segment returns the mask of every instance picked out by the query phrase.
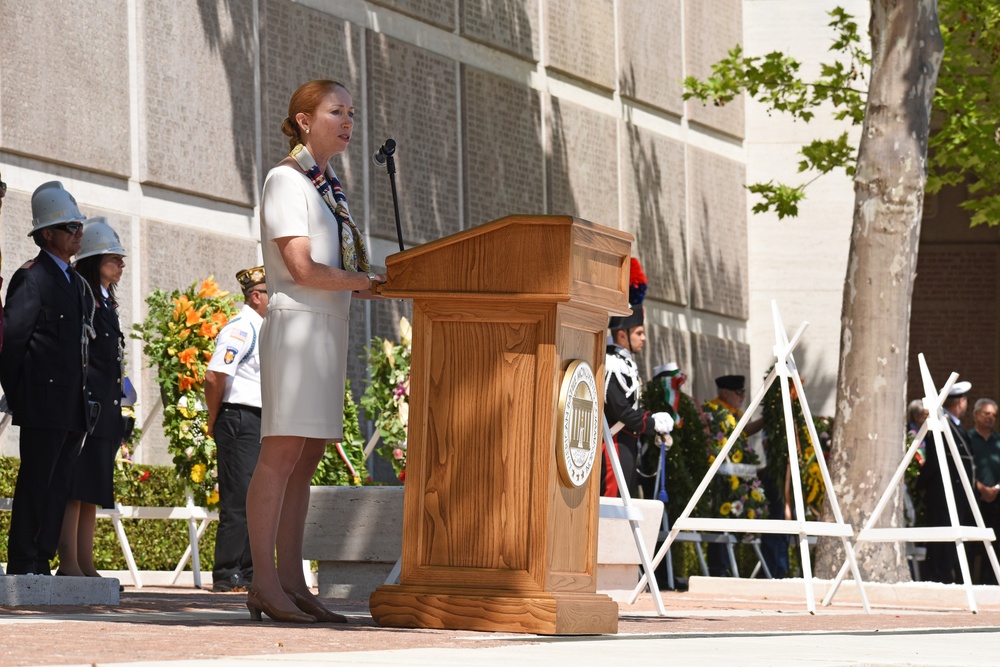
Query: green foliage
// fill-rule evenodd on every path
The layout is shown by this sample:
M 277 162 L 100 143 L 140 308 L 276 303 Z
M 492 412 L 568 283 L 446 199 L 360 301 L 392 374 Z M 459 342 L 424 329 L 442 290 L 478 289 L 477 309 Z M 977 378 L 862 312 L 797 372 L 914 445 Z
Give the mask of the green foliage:
M 673 443 L 667 453 L 665 462 L 666 474 L 665 484 L 668 495 L 666 510 L 671 520 L 680 516 L 709 468 L 708 457 L 709 443 L 707 434 L 696 404 L 688 395 L 681 393 L 676 416 L 666 399 L 663 384 L 660 379 L 652 379 L 646 385 L 642 396 L 645 409 L 655 412 L 667 411 L 678 418 L 671 436 Z M 709 497 L 705 493 L 695 509 L 694 516 L 710 516 Z M 647 452 L 658 460 L 647 465 L 645 469 L 655 470 L 658 465 L 659 447 L 647 447 Z
M 728 103 L 744 92 L 765 105 L 769 113 L 774 111 L 790 115 L 793 119 L 810 122 L 819 106 L 832 104 L 832 116 L 838 120 L 848 119 L 859 125 L 864 119 L 866 91 L 856 86 L 864 84 L 864 73 L 870 65 L 870 59 L 861 46 L 859 29 L 852 17 L 839 7 L 829 13 L 835 38 L 830 50 L 840 58 L 820 65 L 820 75 L 814 82 L 807 82 L 799 76 L 800 62 L 778 51 L 761 56 L 747 57 L 738 45 L 729 51 L 729 56 L 713 65 L 713 74 L 703 82 L 689 76 L 685 81 L 684 99 L 696 99 L 719 106 Z M 759 197 L 753 207 L 753 213 L 765 213 L 773 210 L 779 219 L 798 216 L 800 202 L 805 198 L 805 188 L 816 178 L 837 168 L 844 168 L 849 176 L 854 176 L 856 153 L 846 132 L 836 139 L 818 139 L 800 149 L 799 172 L 814 173 L 812 179 L 797 186 L 772 182 L 750 184 L 748 190 Z
M 125 519 L 122 523 L 130 545 L 139 570 L 173 570 L 189 543 L 187 522 L 182 520 Z M 116 476 L 116 497 L 122 505 L 171 507 L 185 505 L 185 486 L 176 476 L 172 467 L 162 466 L 134 466 L 134 478 L 143 480 L 133 483 L 122 476 Z M 98 519 L 95 531 L 95 566 L 103 570 L 126 570 L 127 565 L 110 520 Z M 20 459 L 4 456 L 0 461 L 0 497 L 12 497 Z M 202 571 L 211 571 L 214 561 L 216 522 L 211 522 L 199 544 Z M 6 561 L 10 512 L 0 512 L 0 561 Z
M 746 186 L 751 193 L 759 195 L 761 199 L 753 207 L 753 213 L 765 213 L 773 208 L 780 219 L 787 217 L 798 217 L 798 205 L 805 197 L 805 189 L 806 185 L 790 186 L 769 181 L 768 183 L 757 183 Z
M 967 184 L 968 196 L 961 206 L 972 214 L 971 224 L 1000 225 L 1000 175 L 995 167 L 1000 160 L 1000 44 L 1000 3 L 996 0 L 939 0 L 940 24 L 945 50 L 934 99 L 935 118 L 940 126 L 930 139 L 930 172 L 925 191 L 935 193 L 946 185 Z
M 926 447 L 922 445 L 911 460 L 904 474 L 904 482 L 913 507 L 913 525 L 922 526 L 926 525 L 926 514 L 927 510 L 923 494 L 923 487 L 919 482 L 919 478 L 926 455 Z M 908 450 L 917 434 L 915 430 L 908 429 L 904 442 L 904 452 Z M 924 442 L 933 446 L 933 437 L 929 431 L 925 437 Z
M 1000 52 L 1000 2 L 994 0 L 938 0 L 940 23 L 945 49 L 933 105 L 937 129 L 929 139 L 927 192 L 933 194 L 948 186 L 966 185 L 967 197 L 960 205 L 971 213 L 971 224 L 1000 224 L 1000 172 L 994 167 L 1000 160 Z M 728 57 L 713 65 L 713 75 L 704 81 L 685 79 L 686 97 L 723 106 L 743 92 L 767 106 L 768 110 L 786 113 L 796 120 L 811 121 L 818 106 L 828 102 L 833 105 L 832 118 L 860 125 L 864 119 L 866 96 L 864 72 L 872 65 L 862 45 L 858 24 L 842 7 L 829 11 L 834 37 L 829 50 L 836 55 L 833 61 L 820 64 L 820 77 L 809 83 L 799 77 L 800 63 L 779 51 L 752 58 L 744 55 L 739 45 L 730 50 Z M 856 150 L 844 132 L 839 138 L 816 140 L 800 149 L 799 171 L 815 175 L 800 185 L 765 183 L 747 186 L 759 198 L 753 207 L 755 214 L 774 210 L 779 218 L 796 217 L 807 186 L 818 176 L 842 167 L 849 178 L 855 174 Z
M 122 447 L 116 458 L 115 485 L 115 499 L 124 506 L 159 507 L 183 507 L 186 503 L 186 482 L 178 476 L 174 467 L 135 465 L 129 454 L 140 434 L 137 428 L 132 440 Z M 188 523 L 183 520 L 123 519 L 122 523 L 139 570 L 173 570 L 189 544 Z M 95 528 L 94 561 L 97 568 L 103 570 L 127 570 L 127 565 L 111 521 L 99 518 Z M 344 449 L 358 473 L 364 475 L 363 443 L 358 422 L 358 409 L 347 386 L 345 396 Z M 363 480 L 354 480 L 334 447 L 330 445 L 312 483 L 319 485 L 341 485 L 360 484 Z M 19 462 L 17 457 L 2 457 L 0 461 L 0 497 L 13 498 Z M 214 563 L 214 551 L 217 522 L 212 521 L 199 541 L 200 568 L 210 572 Z M 0 561 L 6 561 L 10 512 L 0 512 Z
M 325 456 L 320 462 L 311 484 L 318 486 L 360 486 L 367 478 L 364 462 L 364 440 L 360 432 L 359 419 L 359 411 L 350 390 L 349 380 L 345 388 L 343 433 L 344 437 L 341 446 L 353 468 L 353 473 L 341 456 L 334 443 L 327 444 Z
M 802 147 L 800 151 L 804 158 L 799 163 L 798 172 L 814 171 L 824 174 L 841 167 L 845 168 L 848 176 L 853 176 L 855 172 L 853 161 L 855 147 L 850 144 L 848 133 L 844 132 L 835 140 L 815 140 L 806 146 Z
M 822 64 L 819 78 L 812 82 L 806 82 L 799 76 L 800 62 L 780 52 L 772 52 L 762 56 L 745 56 L 741 46 L 737 45 L 728 52 L 728 57 L 712 65 L 713 74 L 703 82 L 689 76 L 685 81 L 685 100 L 692 98 L 722 106 L 744 92 L 765 105 L 769 110 L 790 114 L 793 118 L 807 122 L 814 118 L 816 108 L 829 102 L 834 108 L 834 116 L 838 119 L 850 118 L 856 123 L 863 121 L 866 91 L 857 87 L 858 83 L 864 81 L 864 73 L 870 65 L 870 58 L 861 46 L 859 29 L 852 17 L 839 7 L 829 13 L 836 37 L 830 51 L 838 54 L 841 59 Z
M 763 474 L 769 480 L 772 491 L 778 493 L 774 499 L 779 505 L 785 503 L 785 482 L 789 461 L 782 391 L 780 383 L 776 380 L 765 395 L 762 406 L 767 464 Z M 819 466 L 816 449 L 811 439 L 802 408 L 793 385 L 790 389 L 792 399 L 791 404 L 795 429 L 797 455 L 807 520 L 820 519 L 825 495 L 825 486 Z M 833 424 L 832 418 L 813 415 L 813 424 L 819 440 L 824 461 L 828 460 Z M 794 507 L 793 501 L 790 497 L 787 502 Z
M 380 437 L 380 443 L 376 449 L 377 453 L 390 462 L 401 481 L 405 479 L 410 360 L 411 352 L 411 326 L 404 316 L 400 321 L 400 342 L 396 343 L 377 337 L 373 338 L 367 350 L 370 382 L 360 401 L 368 417 L 374 421 Z

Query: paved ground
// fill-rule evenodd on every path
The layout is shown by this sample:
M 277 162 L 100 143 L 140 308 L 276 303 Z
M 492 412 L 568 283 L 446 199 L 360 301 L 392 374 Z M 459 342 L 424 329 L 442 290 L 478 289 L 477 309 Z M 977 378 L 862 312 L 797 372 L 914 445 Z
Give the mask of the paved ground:
M 764 599 L 734 596 L 731 587 L 717 586 L 709 592 L 663 593 L 668 616 L 659 618 L 648 595 L 632 606 L 621 605 L 619 635 L 594 637 L 545 637 L 445 630 L 405 630 L 376 628 L 363 601 L 328 600 L 330 607 L 350 617 L 349 625 L 296 626 L 248 620 L 243 594 L 214 594 L 187 587 L 148 587 L 138 590 L 126 586 L 116 607 L 23 607 L 0 609 L 0 667 L 31 665 L 108 665 L 245 667 L 249 665 L 401 665 L 419 667 L 426 665 L 528 666 L 570 662 L 574 665 L 774 665 L 1000 665 L 1000 604 L 981 603 L 978 615 L 927 596 L 928 604 L 874 605 L 871 616 L 850 600 L 808 613 L 802 600 L 781 591 Z

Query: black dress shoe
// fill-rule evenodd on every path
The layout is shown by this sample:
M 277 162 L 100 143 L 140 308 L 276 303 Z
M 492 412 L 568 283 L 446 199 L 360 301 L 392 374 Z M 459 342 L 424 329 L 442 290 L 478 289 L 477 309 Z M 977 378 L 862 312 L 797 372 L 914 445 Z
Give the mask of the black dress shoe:
M 12 575 L 35 574 L 35 564 L 33 561 L 29 562 L 23 561 L 10 561 L 7 566 L 6 574 Z
M 37 561 L 12 561 L 8 563 L 7 569 L 6 573 L 12 575 L 17 574 L 52 575 L 48 560 L 39 560 Z
M 248 584 L 243 578 L 241 574 L 237 573 L 217 580 L 213 579 L 213 584 L 212 588 L 213 592 L 247 592 L 248 588 Z

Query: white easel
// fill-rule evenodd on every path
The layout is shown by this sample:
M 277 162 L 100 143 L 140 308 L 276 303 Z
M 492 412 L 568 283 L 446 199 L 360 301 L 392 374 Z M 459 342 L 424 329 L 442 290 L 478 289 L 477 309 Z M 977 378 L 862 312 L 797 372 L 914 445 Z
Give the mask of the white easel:
M 600 505 L 600 516 L 604 518 L 628 520 L 644 572 L 649 574 L 650 588 L 658 616 L 665 616 L 666 612 L 658 586 L 646 546 L 641 534 L 639 522 L 644 519 L 642 511 L 633 504 L 625 480 L 623 472 L 606 418 L 602 416 L 602 438 L 607 444 L 605 448 L 618 484 L 622 505 Z M 398 583 L 401 570 L 401 556 L 396 562 L 383 583 L 389 585 Z M 369 447 L 373 448 L 376 441 L 376 435 L 369 442 Z M 596 465 L 591 475 L 600 474 Z M 632 600 L 633 604 L 638 595 L 637 591 Z M 642 578 L 645 582 L 645 573 Z
M 958 373 L 952 373 L 939 393 L 936 389 L 922 353 L 918 357 L 925 396 L 923 400 L 924 408 L 928 410 L 928 417 L 915 437 L 875 508 L 857 537 L 855 541 L 882 542 L 955 542 L 970 611 L 977 612 L 964 542 L 982 541 L 998 581 L 1000 581 L 1000 564 L 994 551 L 988 544 L 996 539 L 993 529 L 986 527 L 980 511 L 950 428 L 943 420 L 948 419 L 941 408 L 958 377 Z M 935 435 L 934 444 L 951 525 L 940 527 L 873 528 L 892 497 L 917 449 L 930 429 Z M 976 527 L 960 525 L 943 443 L 946 441 L 976 522 Z M 823 604 L 827 604 L 845 576 L 847 566 L 846 562 L 841 568 Z
M 655 564 L 651 562 L 641 531 L 639 523 L 644 518 L 641 510 L 633 505 L 610 429 L 606 417 L 602 416 L 602 434 L 606 452 L 618 485 L 622 506 L 608 505 L 600 505 L 600 516 L 604 518 L 628 520 L 644 572 L 642 579 L 643 583 L 648 579 L 650 589 L 658 616 L 665 616 L 666 612 L 654 573 Z M 630 604 L 634 602 L 645 583 L 633 594 Z M 599 470 L 594 469 L 591 474 L 598 474 Z
M 815 604 L 808 536 L 840 537 L 866 613 L 871 613 L 850 539 L 854 534 L 852 526 L 845 523 L 835 495 L 834 488 L 824 457 L 818 454 L 817 459 L 835 519 L 834 523 L 806 521 L 789 387 L 789 378 L 793 382 L 798 395 L 810 438 L 818 446 L 819 440 L 806 399 L 802 383 L 792 353 L 809 322 L 803 322 L 789 343 L 776 303 L 772 299 L 772 309 L 775 331 L 775 364 L 736 426 L 680 516 L 675 520 L 667 538 L 655 555 L 652 566 L 656 567 L 662 560 L 681 531 L 730 532 L 781 534 L 798 533 L 808 612 L 815 613 Z M 791 474 L 797 520 L 771 519 L 698 518 L 689 517 L 719 469 L 728 460 L 728 454 L 776 378 L 781 382 L 789 465 L 794 465 Z M 644 575 L 633 592 L 630 602 L 634 602 L 646 582 Z

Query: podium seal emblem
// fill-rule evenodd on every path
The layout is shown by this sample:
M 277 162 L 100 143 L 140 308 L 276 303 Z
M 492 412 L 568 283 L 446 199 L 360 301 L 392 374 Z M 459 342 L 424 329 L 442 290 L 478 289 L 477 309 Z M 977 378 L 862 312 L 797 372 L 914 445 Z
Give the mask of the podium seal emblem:
M 599 440 L 599 423 L 597 386 L 592 369 L 585 360 L 576 360 L 571 362 L 564 374 L 560 392 L 559 408 L 562 419 L 562 436 L 558 444 L 557 458 L 560 462 L 559 471 L 564 483 L 573 487 L 581 487 L 587 482 L 594 466 Z

